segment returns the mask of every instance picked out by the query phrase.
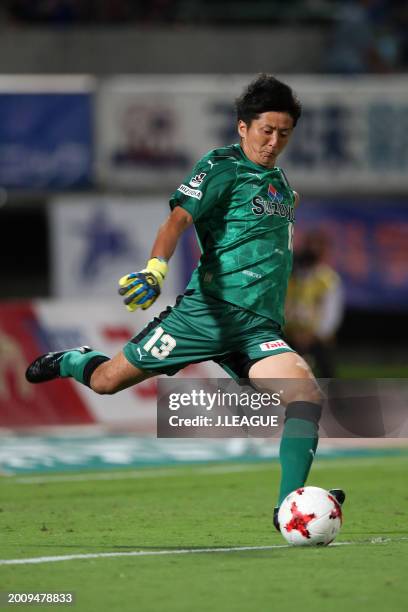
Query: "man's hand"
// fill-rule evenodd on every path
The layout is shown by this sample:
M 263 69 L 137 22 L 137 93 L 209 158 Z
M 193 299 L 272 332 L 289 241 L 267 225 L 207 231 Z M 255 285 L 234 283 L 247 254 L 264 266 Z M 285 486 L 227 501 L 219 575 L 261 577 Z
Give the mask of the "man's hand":
M 147 309 L 152 305 L 160 294 L 163 281 L 167 273 L 168 266 L 166 260 L 154 257 L 147 262 L 146 268 L 139 272 L 126 275 L 119 280 L 119 294 L 125 296 L 124 303 L 129 311 L 133 311 L 138 308 Z

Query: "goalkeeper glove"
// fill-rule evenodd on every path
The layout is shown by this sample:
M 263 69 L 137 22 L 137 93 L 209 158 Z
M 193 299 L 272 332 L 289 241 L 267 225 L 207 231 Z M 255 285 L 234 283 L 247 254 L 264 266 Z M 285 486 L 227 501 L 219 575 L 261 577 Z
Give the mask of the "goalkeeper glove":
M 137 273 L 131 273 L 122 277 L 119 281 L 119 294 L 125 296 L 124 303 L 129 311 L 133 311 L 138 308 L 147 309 L 154 303 L 161 292 L 163 281 L 167 273 L 168 267 L 166 260 L 156 257 L 149 260 L 145 269 Z

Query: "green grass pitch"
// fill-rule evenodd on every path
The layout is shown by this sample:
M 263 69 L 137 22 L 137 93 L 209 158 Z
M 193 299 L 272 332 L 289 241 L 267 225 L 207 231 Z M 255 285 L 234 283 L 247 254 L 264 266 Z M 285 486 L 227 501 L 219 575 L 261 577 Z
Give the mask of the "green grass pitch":
M 167 554 L 100 557 L 28 564 L 0 565 L 0 590 L 18 592 L 75 591 L 76 603 L 70 609 L 81 611 L 202 612 L 292 610 L 326 611 L 356 609 L 360 611 L 406 610 L 408 598 L 408 455 L 316 460 L 309 484 L 325 487 L 343 486 L 348 495 L 344 510 L 344 525 L 335 545 L 324 548 L 289 548 L 272 526 L 272 513 L 279 476 L 277 462 L 242 463 L 199 466 L 104 472 L 93 474 L 58 475 L 3 477 L 1 483 L 1 560 L 87 554 L 171 551 Z M 273 548 L 216 552 L 218 548 L 267 547 Z M 208 552 L 191 552 L 208 548 Z

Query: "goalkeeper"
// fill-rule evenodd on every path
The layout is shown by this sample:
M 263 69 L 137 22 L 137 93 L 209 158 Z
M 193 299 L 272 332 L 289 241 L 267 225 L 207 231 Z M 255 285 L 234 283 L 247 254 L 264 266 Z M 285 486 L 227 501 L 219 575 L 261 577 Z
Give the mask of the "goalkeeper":
M 157 374 L 172 375 L 189 364 L 209 360 L 217 361 L 231 377 L 249 379 L 254 386 L 274 378 L 297 379 L 298 385 L 287 396 L 286 417 L 280 449 L 282 476 L 274 522 L 277 527 L 277 508 L 287 494 L 305 483 L 317 446 L 322 397 L 317 383 L 308 365 L 282 338 L 285 296 L 292 265 L 293 228 L 298 195 L 291 189 L 284 173 L 275 162 L 289 141 L 301 113 L 301 106 L 290 87 L 271 76 L 263 74 L 254 79 L 236 102 L 239 143 L 211 151 L 202 158 L 170 198 L 171 213 L 159 230 L 146 266 L 142 271 L 124 276 L 119 281 L 119 291 L 128 310 L 148 309 L 158 297 L 167 272 L 168 263 L 183 232 L 194 223 L 202 253 L 201 259 L 184 294 L 127 343 L 121 352 L 111 359 L 102 353 L 83 347 L 39 356 L 29 367 L 25 376 L 31 383 L 38 383 L 60 377 L 71 377 L 100 394 L 113 394 Z M 336 494 L 341 504 L 345 495 L 338 490 Z

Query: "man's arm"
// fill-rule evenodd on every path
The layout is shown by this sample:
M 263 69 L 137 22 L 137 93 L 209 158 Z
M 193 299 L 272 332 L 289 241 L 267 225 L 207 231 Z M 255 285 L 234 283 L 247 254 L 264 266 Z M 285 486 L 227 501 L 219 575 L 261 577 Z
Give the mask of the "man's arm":
M 155 258 L 159 257 L 168 261 L 173 254 L 181 235 L 193 222 L 192 215 L 178 205 L 170 214 L 165 222 L 160 226 L 151 253 L 151 258 Z
M 192 216 L 185 210 L 178 205 L 171 213 L 167 219 L 159 229 L 152 249 L 150 258 L 147 263 L 146 267 L 140 272 L 127 274 L 119 280 L 119 294 L 124 296 L 124 303 L 129 311 L 133 311 L 140 307 L 144 310 L 150 307 L 155 301 L 160 294 L 162 285 L 168 269 L 167 263 L 173 254 L 181 235 L 193 222 Z

